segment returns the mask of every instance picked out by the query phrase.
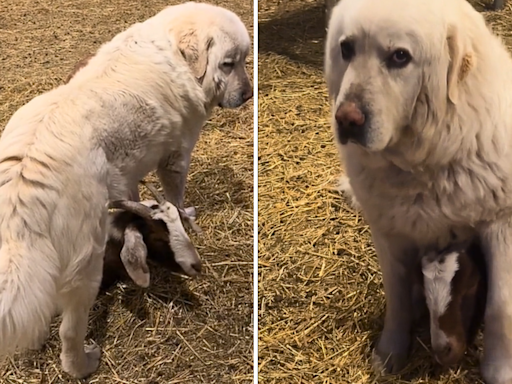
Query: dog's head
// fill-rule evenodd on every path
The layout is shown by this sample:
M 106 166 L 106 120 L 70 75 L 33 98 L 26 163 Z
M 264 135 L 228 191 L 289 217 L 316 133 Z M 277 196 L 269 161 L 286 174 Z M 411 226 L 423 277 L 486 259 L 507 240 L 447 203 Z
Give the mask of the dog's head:
M 251 45 L 249 34 L 245 26 L 237 15 L 221 7 L 200 3 L 189 2 L 173 7 L 175 17 L 171 30 L 172 40 L 176 42 L 181 53 L 191 70 L 194 76 L 201 85 L 205 94 L 207 102 L 212 106 L 218 106 L 226 108 L 237 108 L 250 99 L 253 94 L 252 86 L 246 71 L 246 61 Z
M 333 104 L 333 125 L 337 139 L 342 145 L 352 141 L 369 151 L 381 151 L 408 137 L 408 132 L 414 132 L 413 140 L 421 140 L 420 135 L 433 135 L 427 129 L 434 129 L 453 105 L 458 102 L 461 87 L 476 65 L 467 24 L 462 29 L 462 18 L 477 18 L 465 0 L 444 1 L 440 0 L 342 0 L 334 9 L 329 23 L 325 59 L 325 75 L 331 100 Z

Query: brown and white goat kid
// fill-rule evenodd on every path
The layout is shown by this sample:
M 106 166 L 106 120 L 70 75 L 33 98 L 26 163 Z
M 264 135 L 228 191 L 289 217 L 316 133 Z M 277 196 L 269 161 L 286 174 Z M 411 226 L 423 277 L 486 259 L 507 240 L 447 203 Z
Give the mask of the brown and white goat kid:
M 470 244 L 453 244 L 440 251 L 428 251 L 421 257 L 421 269 L 423 281 L 423 289 L 430 317 L 430 331 L 432 348 L 435 358 L 441 365 L 448 366 L 456 364 L 461 360 L 468 346 L 472 343 L 483 320 L 486 302 L 487 282 L 485 263 L 483 252 L 478 242 L 474 241 Z
M 172 259 L 177 265 L 181 267 L 183 259 L 196 261 L 192 265 L 193 273 L 181 269 L 186 275 L 193 276 L 201 272 L 201 262 L 196 250 L 185 230 L 184 224 L 198 232 L 202 231 L 195 223 L 195 207 L 191 207 L 181 210 L 164 199 L 153 186 L 152 184 L 143 182 L 156 199 L 143 202 L 137 202 L 124 200 L 111 202 L 109 208 L 121 209 L 121 212 L 114 212 L 109 214 L 110 221 L 108 238 L 105 253 L 102 286 L 108 285 L 118 278 L 123 276 L 124 270 L 138 286 L 149 287 L 149 270 L 147 264 L 148 255 L 163 265 Z
M 130 278 L 139 286 L 146 288 L 150 283 L 150 271 L 147 263 L 148 259 L 160 266 L 186 274 L 176 261 L 176 256 L 171 247 L 169 226 L 162 220 L 148 216 L 149 211 L 143 209 L 139 212 L 121 210 L 109 213 L 110 224 L 108 238 L 106 245 L 101 288 L 105 289 L 118 281 Z M 147 200 L 139 203 L 149 208 L 155 213 L 162 209 L 156 200 Z M 195 219 L 195 208 L 186 208 L 187 216 Z M 202 269 L 199 261 L 194 269 L 199 273 Z

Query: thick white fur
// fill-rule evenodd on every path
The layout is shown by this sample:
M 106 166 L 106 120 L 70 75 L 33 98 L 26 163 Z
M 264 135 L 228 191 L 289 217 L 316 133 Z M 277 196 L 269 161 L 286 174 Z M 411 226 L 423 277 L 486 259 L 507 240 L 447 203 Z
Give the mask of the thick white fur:
M 88 314 L 100 285 L 106 234 L 108 201 L 126 198 L 148 172 L 157 169 L 167 199 L 181 207 L 190 157 L 201 128 L 215 106 L 238 107 L 252 90 L 245 69 L 245 60 L 250 48 L 249 34 L 237 15 L 222 8 L 198 3 L 185 3 L 164 10 L 145 22 L 134 25 L 101 47 L 95 56 L 67 84 L 35 98 L 16 112 L 9 121 L 0 140 L 0 354 L 5 355 L 41 342 L 56 311 L 61 310 L 63 315 L 60 333 L 63 344 L 61 358 L 64 370 L 77 378 L 93 373 L 99 364 L 100 348 L 84 348 Z M 233 66 L 224 65 L 227 59 Z
M 397 372 L 404 366 L 410 342 L 411 315 L 409 275 L 416 262 L 417 249 L 429 244 L 447 245 L 453 232 L 461 240 L 478 233 L 482 239 L 489 271 L 489 290 L 486 311 L 482 373 L 488 384 L 512 384 L 512 226 L 512 60 L 502 42 L 492 34 L 481 15 L 465 0 L 343 0 L 334 8 L 328 29 L 325 63 L 325 74 L 330 96 L 333 102 L 333 115 L 349 90 L 355 92 L 368 108 L 370 115 L 367 120 L 368 142 L 365 148 L 350 142 L 344 146 L 338 145 L 352 189 L 369 223 L 382 270 L 387 304 L 384 328 L 374 354 L 377 367 L 384 360 L 386 371 Z M 388 69 L 382 61 L 384 53 L 399 48 L 408 49 L 413 59 L 404 69 Z M 340 50 L 340 38 L 349 37 L 355 42 L 355 56 L 350 62 L 343 61 Z

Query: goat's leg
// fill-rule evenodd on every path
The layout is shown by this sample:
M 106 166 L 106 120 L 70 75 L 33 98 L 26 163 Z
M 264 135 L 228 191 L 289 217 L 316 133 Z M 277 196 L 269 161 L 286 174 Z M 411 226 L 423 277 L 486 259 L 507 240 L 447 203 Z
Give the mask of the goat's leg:
M 511 283 L 512 277 L 512 222 L 496 222 L 483 227 L 480 233 L 485 254 L 488 272 L 488 291 L 485 315 L 484 346 L 481 366 L 482 374 L 487 384 L 512 384 L 512 287 Z
M 394 374 L 399 371 L 405 366 L 410 344 L 413 315 L 411 292 L 412 288 L 411 273 L 413 271 L 415 259 L 410 255 L 411 243 L 405 239 L 396 237 L 387 237 L 372 228 L 372 236 L 383 277 L 383 282 L 386 301 L 386 307 L 384 327 L 379 340 L 373 354 L 373 365 L 376 370 Z
M 101 281 L 103 260 L 103 252 L 91 255 L 91 264 L 84 273 L 85 277 L 79 281 L 76 281 L 72 288 L 60 293 L 60 303 L 62 310 L 62 322 L 60 326 L 59 333 L 62 343 L 62 350 L 60 356 L 63 370 L 75 378 L 83 378 L 91 374 L 96 371 L 99 365 L 101 353 L 100 349 L 97 345 L 84 346 L 84 343 L 87 331 L 89 312 L 97 295 Z

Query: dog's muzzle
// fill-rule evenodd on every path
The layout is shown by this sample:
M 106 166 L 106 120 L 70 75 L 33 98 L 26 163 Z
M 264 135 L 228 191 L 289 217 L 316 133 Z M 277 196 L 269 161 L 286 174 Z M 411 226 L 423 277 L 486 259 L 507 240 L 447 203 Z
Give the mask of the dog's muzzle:
M 366 113 L 353 102 L 347 101 L 343 101 L 339 106 L 335 114 L 335 118 L 337 125 L 337 136 L 340 143 L 344 145 L 351 141 L 352 141 L 364 146 L 366 142 L 366 135 L 368 118 Z

